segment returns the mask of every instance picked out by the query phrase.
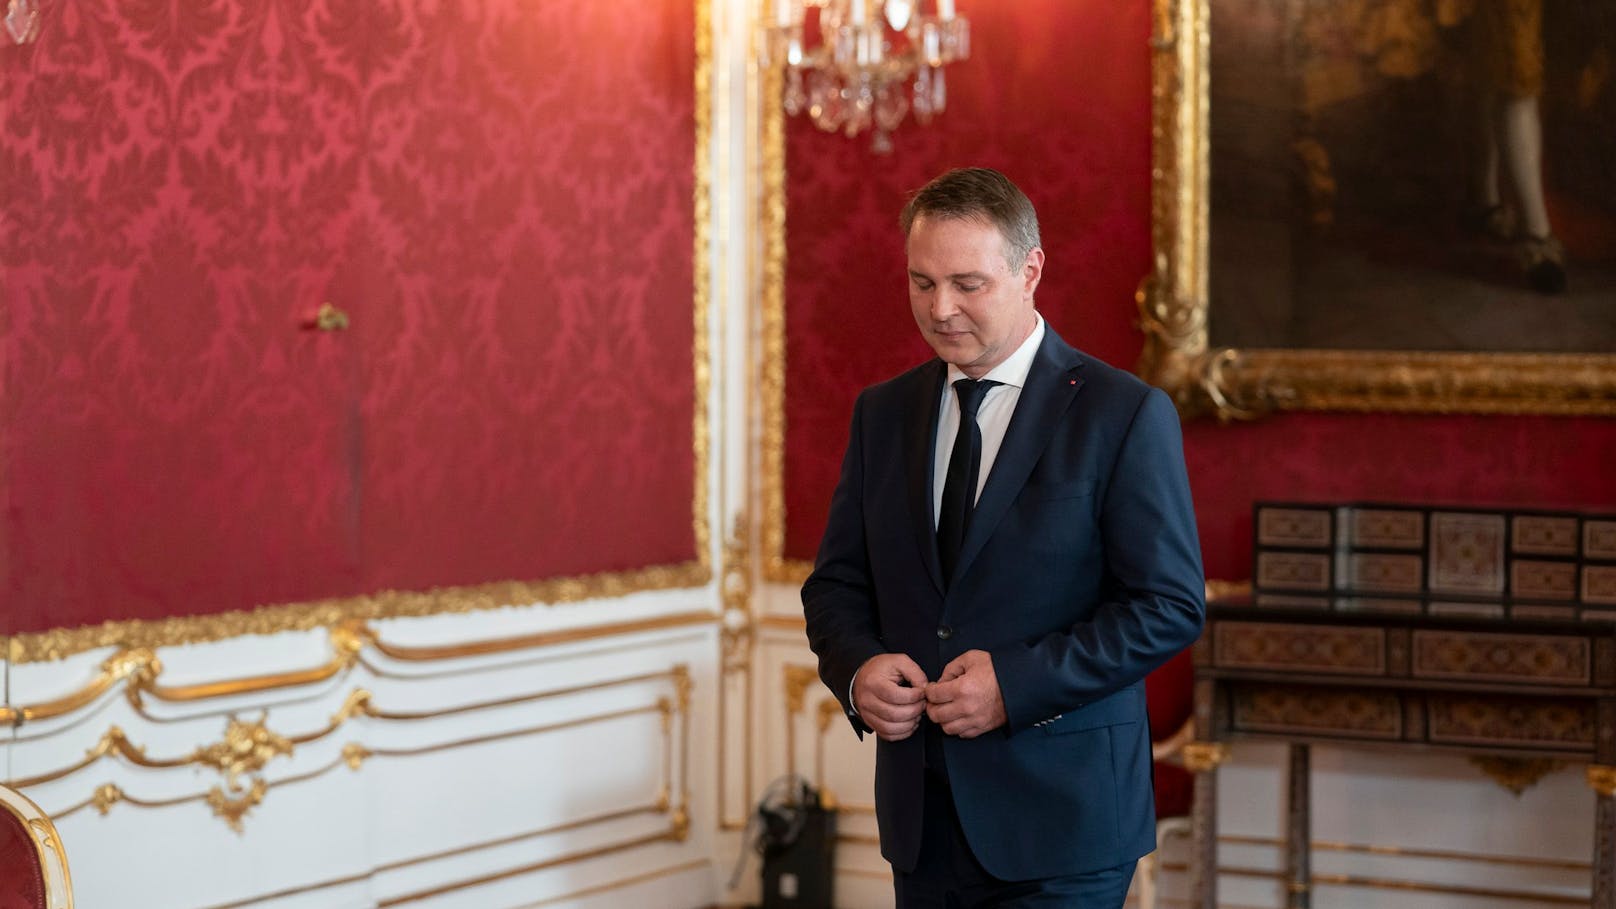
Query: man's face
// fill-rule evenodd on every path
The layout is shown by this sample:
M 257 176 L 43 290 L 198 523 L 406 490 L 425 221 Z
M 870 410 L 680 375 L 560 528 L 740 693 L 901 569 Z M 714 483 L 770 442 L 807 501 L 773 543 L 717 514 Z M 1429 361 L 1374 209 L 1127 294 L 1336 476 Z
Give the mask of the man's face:
M 910 307 L 923 336 L 941 359 L 955 365 L 972 378 L 980 378 L 1014 352 L 1036 327 L 1034 296 L 1044 259 L 1042 250 L 1035 247 L 1015 269 L 1006 262 L 1007 243 L 997 227 L 983 219 L 932 218 L 922 215 L 912 223 L 907 243 Z

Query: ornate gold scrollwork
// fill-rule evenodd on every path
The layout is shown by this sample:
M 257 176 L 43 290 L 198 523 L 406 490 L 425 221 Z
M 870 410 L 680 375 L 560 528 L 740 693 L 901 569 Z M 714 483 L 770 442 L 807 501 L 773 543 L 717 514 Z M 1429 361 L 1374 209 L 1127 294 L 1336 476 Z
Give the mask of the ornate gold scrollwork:
M 820 734 L 824 734 L 828 731 L 834 720 L 842 715 L 842 708 L 839 702 L 833 698 L 827 698 L 818 704 L 817 713 L 817 727 Z
M 239 779 L 245 775 L 259 773 L 273 758 L 292 755 L 294 745 L 286 738 L 270 731 L 265 725 L 267 713 L 254 722 L 245 722 L 235 719 L 230 720 L 223 741 L 198 749 L 189 762 L 215 769 L 226 777 L 227 786 L 232 793 L 240 790 Z
M 242 821 L 247 812 L 261 803 L 270 788 L 265 780 L 257 778 L 246 792 L 234 798 L 218 787 L 211 789 L 206 796 L 206 802 L 212 809 L 215 815 L 223 819 L 232 830 L 239 834 L 244 832 Z
M 366 747 L 358 743 L 347 743 L 342 750 L 342 760 L 350 769 L 356 771 L 360 769 L 364 761 L 373 755 Z
M 806 691 L 818 679 L 817 671 L 812 667 L 793 665 L 787 665 L 784 669 L 784 680 L 787 711 L 794 716 L 799 715 L 804 711 Z
M 1600 797 L 1609 797 L 1616 796 L 1616 766 L 1592 764 L 1587 767 L 1586 774 L 1588 784 Z
M 732 533 L 725 546 L 721 582 L 721 594 L 723 605 L 723 617 L 721 632 L 723 668 L 726 672 L 744 670 L 750 668 L 751 646 L 754 635 L 751 607 L 753 591 L 749 535 L 749 523 L 746 512 L 736 515 Z
M 90 804 L 96 809 L 98 813 L 104 816 L 110 812 L 112 806 L 123 800 L 124 796 L 120 788 L 114 784 L 108 783 L 99 787 L 94 791 Z
M 1563 761 L 1544 758 L 1515 758 L 1488 756 L 1471 756 L 1470 762 L 1498 784 L 1518 796 L 1544 777 L 1565 765 Z
M 1214 770 L 1228 759 L 1228 746 L 1222 743 L 1206 742 L 1191 742 L 1184 745 L 1182 753 L 1184 766 L 1192 772 L 1198 773 Z

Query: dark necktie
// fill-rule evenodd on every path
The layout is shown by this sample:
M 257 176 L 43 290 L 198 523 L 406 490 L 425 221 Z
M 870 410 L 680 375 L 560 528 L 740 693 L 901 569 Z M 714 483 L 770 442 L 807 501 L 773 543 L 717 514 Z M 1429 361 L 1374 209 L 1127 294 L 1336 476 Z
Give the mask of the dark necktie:
M 937 526 L 937 540 L 942 572 L 945 583 L 952 577 L 974 509 L 982 446 L 981 433 L 977 421 L 977 412 L 990 388 L 1003 383 L 985 380 L 978 381 L 965 378 L 954 382 L 960 410 L 960 423 L 948 464 Z

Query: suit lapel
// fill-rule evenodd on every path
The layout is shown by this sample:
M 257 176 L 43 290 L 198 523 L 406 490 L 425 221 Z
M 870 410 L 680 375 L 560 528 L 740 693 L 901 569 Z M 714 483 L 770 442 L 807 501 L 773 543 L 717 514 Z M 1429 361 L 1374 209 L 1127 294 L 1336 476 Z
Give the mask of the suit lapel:
M 1084 382 L 1078 374 L 1082 359 L 1048 327 L 1029 373 L 999 452 L 974 510 L 952 581 L 956 580 L 967 571 L 1019 493 L 1062 420 L 1063 415 Z
M 946 374 L 946 367 L 941 360 L 933 360 L 920 374 L 913 397 L 905 415 L 903 459 L 907 475 L 909 512 L 917 543 L 929 575 L 940 594 L 944 591 L 934 523 L 934 473 L 935 443 L 943 379 Z

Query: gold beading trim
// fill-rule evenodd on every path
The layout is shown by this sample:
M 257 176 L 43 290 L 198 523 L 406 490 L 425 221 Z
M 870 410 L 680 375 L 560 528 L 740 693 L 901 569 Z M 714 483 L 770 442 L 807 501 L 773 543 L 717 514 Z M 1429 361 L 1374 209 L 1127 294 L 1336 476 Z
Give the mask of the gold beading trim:
M 1137 370 L 1143 377 L 1169 391 L 1185 414 L 1212 413 L 1224 420 L 1251 418 L 1279 410 L 1314 410 L 1524 414 L 1616 414 L 1616 355 L 1573 355 L 1347 351 L 1210 348 L 1208 331 L 1209 217 L 1208 0 L 1153 0 L 1153 167 L 1152 206 L 1153 268 L 1135 294 L 1146 342 Z
M 260 607 L 251 610 L 153 620 L 110 621 L 98 625 L 13 635 L 8 658 L 15 663 L 50 661 L 101 647 L 150 648 L 210 642 L 249 635 L 263 635 L 337 627 L 345 622 L 445 614 L 461 614 L 537 603 L 556 604 L 621 597 L 644 591 L 698 587 L 711 580 L 706 559 L 674 565 L 529 582 L 510 581 L 419 591 L 386 591 L 353 597 Z
M 217 641 L 252 634 L 271 634 L 335 626 L 344 621 L 461 613 L 534 604 L 555 604 L 615 598 L 641 592 L 699 587 L 712 580 L 709 473 L 711 421 L 710 408 L 711 371 L 709 330 L 713 292 L 708 252 L 711 245 L 712 183 L 708 170 L 712 144 L 712 55 L 711 0 L 695 0 L 693 243 L 693 448 L 692 527 L 696 556 L 692 561 L 620 571 L 525 581 L 511 580 L 417 591 L 391 591 L 297 603 L 269 605 L 223 613 L 148 620 L 126 620 L 12 635 L 6 657 L 13 663 L 49 661 L 101 647 L 150 648 Z M 0 712 L 0 724 L 13 721 Z

